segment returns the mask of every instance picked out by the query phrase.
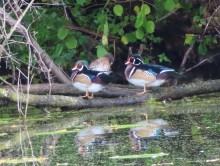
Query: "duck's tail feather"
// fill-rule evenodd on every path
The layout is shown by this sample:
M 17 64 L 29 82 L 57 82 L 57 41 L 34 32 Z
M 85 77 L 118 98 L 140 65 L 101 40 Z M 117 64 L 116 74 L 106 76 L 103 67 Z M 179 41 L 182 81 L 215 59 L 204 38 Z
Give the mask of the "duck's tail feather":
M 158 79 L 167 79 L 178 78 L 182 78 L 187 77 L 181 73 L 174 71 L 166 71 L 168 72 L 164 72 L 158 75 L 157 78 Z
M 101 80 L 104 84 L 108 84 L 109 83 L 117 81 L 116 80 L 116 78 L 111 75 L 110 75 L 103 73 L 101 74 L 99 74 L 99 76 Z

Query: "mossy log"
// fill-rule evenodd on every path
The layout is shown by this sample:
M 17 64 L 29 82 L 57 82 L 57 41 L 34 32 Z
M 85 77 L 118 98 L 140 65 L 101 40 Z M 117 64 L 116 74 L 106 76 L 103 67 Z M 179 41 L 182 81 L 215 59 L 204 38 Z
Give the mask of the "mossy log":
M 181 85 L 173 87 L 168 87 L 158 88 L 153 90 L 148 93 L 141 95 L 135 94 L 142 89 L 130 89 L 126 88 L 112 87 L 108 89 L 107 88 L 103 91 L 98 94 L 104 98 L 97 98 L 86 100 L 80 97 L 76 97 L 60 95 L 41 95 L 29 94 L 29 105 L 37 106 L 58 107 L 64 107 L 77 109 L 86 108 L 92 108 L 107 107 L 127 105 L 137 104 L 144 103 L 146 100 L 153 99 L 160 101 L 167 99 L 179 99 L 185 97 L 196 95 L 209 93 L 214 92 L 220 92 L 220 80 L 210 80 L 210 81 L 191 83 L 192 84 Z M 22 103 L 26 102 L 27 95 L 23 93 L 17 93 L 11 90 L 0 88 L 0 99 L 4 99 L 10 102 L 17 103 L 17 97 L 19 94 L 19 98 Z M 57 88 L 57 94 L 62 91 L 62 94 L 65 94 L 64 89 L 66 88 L 61 88 L 59 91 Z M 114 98 L 105 98 L 112 94 L 117 93 Z M 67 88 L 66 94 L 71 95 L 71 90 Z M 43 89 L 42 86 L 39 86 L 38 90 Z M 64 87 L 66 85 L 58 85 Z M 31 90 L 32 93 L 35 90 Z M 53 88 L 52 91 L 53 94 Z M 121 96 L 120 94 L 121 91 Z
M 53 95 L 78 96 L 83 95 L 83 93 L 74 88 L 72 84 L 61 84 L 53 83 L 55 84 L 51 84 L 51 86 L 48 84 L 34 84 L 30 86 L 30 92 L 31 94 L 42 95 L 48 94 L 51 90 L 51 94 Z M 101 92 L 95 93 L 96 98 L 97 97 L 112 98 L 123 96 L 134 95 L 141 91 L 141 89 L 133 86 L 128 85 L 110 84 L 104 88 Z M 22 90 L 25 94 L 28 86 L 22 86 Z M 12 88 L 9 86 L 4 86 L 2 87 L 9 90 Z

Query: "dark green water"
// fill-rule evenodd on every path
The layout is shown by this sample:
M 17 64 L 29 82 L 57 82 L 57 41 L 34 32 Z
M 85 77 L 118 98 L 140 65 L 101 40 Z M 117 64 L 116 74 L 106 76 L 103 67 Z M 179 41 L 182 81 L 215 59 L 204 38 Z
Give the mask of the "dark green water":
M 220 165 L 220 94 L 214 94 L 206 96 L 194 97 L 166 103 L 150 101 L 142 105 L 138 105 L 130 107 L 118 107 L 102 109 L 96 109 L 61 111 L 50 108 L 51 114 L 46 116 L 40 109 L 30 108 L 27 119 L 19 118 L 16 106 L 4 107 L 0 107 L 0 165 L 39 165 L 64 166 L 68 165 L 75 166 L 94 165 L 107 166 L 124 165 L 128 166 L 145 165 L 175 165 L 179 166 L 184 165 Z

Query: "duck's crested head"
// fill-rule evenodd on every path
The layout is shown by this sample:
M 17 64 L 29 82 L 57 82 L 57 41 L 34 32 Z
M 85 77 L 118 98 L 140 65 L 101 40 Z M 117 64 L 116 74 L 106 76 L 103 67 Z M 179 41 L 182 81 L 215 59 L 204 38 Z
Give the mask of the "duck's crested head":
M 74 68 L 71 70 L 76 71 L 74 70 L 82 71 L 84 69 L 88 69 L 88 62 L 84 60 L 80 60 L 76 62 Z
M 128 65 L 129 64 L 138 65 L 143 64 L 143 61 L 140 55 L 133 55 L 131 56 L 130 56 L 125 64 Z

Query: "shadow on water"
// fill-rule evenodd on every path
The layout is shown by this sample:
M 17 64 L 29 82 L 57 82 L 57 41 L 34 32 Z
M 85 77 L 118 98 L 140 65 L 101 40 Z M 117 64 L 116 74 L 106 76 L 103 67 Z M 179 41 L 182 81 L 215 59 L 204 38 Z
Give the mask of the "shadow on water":
M 182 100 L 165 103 L 152 101 L 147 102 L 143 105 L 136 105 L 132 107 L 116 107 L 112 108 L 62 112 L 51 109 L 51 115 L 45 115 L 39 110 L 35 108 L 30 108 L 27 120 L 20 118 L 16 110 L 16 106 L 6 107 L 1 107 L 0 112 L 0 165 L 104 165 L 203 165 L 220 165 L 220 117 L 219 113 L 220 109 L 220 94 L 215 94 L 209 95 L 182 99 Z

